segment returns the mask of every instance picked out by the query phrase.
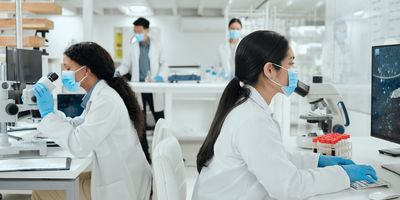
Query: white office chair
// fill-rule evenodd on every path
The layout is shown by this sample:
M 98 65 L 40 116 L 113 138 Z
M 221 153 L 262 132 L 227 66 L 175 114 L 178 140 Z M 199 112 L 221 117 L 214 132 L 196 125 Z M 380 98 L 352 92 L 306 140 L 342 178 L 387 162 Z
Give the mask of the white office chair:
M 158 197 L 160 197 L 159 200 L 186 200 L 186 196 L 187 192 L 186 183 L 185 168 L 183 160 L 182 153 L 180 146 L 176 137 L 172 136 L 163 140 L 157 145 L 153 154 L 153 165 L 154 175 L 155 189 Z
M 153 153 L 155 148 L 157 144 L 170 135 L 167 130 L 168 126 L 168 124 L 166 120 L 162 118 L 160 118 L 156 123 L 154 131 L 152 143 L 152 147 L 151 152 Z

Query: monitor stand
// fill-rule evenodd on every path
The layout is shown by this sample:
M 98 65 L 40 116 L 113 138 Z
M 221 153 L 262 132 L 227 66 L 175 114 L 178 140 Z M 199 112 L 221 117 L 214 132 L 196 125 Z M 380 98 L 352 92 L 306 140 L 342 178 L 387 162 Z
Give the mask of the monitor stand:
M 383 149 L 379 150 L 379 153 L 389 155 L 395 157 L 396 157 L 400 156 L 400 148 L 393 148 L 391 149 Z
M 392 172 L 400 176 L 400 163 L 396 163 L 398 164 L 386 164 L 381 166 L 382 168 Z

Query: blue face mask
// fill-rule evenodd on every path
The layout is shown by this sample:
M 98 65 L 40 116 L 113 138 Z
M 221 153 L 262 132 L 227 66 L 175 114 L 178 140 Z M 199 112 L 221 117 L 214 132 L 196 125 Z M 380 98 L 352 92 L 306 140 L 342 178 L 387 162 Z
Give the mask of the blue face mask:
M 229 33 L 229 39 L 239 39 L 241 34 L 241 31 L 239 30 L 230 30 Z
M 135 37 L 137 42 L 141 42 L 144 41 L 144 34 L 142 33 L 138 34 L 135 34 Z
M 271 78 L 269 78 L 271 81 L 281 87 L 282 92 L 287 96 L 290 96 L 294 92 L 297 87 L 298 77 L 297 71 L 294 69 L 288 69 L 284 68 L 281 66 L 277 64 L 272 63 L 272 64 L 281 68 L 282 69 L 286 70 L 288 73 L 288 84 L 289 85 L 285 86 L 281 84 L 280 84 Z
M 87 66 L 82 66 L 82 67 L 75 71 L 68 71 L 66 70 L 62 71 L 62 73 L 61 77 L 63 86 L 69 91 L 74 92 L 78 91 L 78 90 L 80 87 L 81 82 L 85 79 L 89 75 L 87 75 L 78 82 L 76 82 L 75 77 L 76 72 L 77 72 L 86 67 Z

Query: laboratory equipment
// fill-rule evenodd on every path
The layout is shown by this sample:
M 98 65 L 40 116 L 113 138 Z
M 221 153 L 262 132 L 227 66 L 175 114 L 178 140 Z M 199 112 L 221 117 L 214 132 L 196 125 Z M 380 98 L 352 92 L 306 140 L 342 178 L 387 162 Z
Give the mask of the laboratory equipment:
M 26 156 L 39 155 L 43 156 L 47 154 L 46 142 L 42 140 L 18 141 L 9 142 L 8 127 L 10 123 L 16 123 L 17 119 L 17 114 L 20 112 L 30 110 L 37 110 L 37 107 L 34 103 L 35 99 L 32 94 L 32 87 L 29 87 L 23 90 L 24 95 L 24 104 L 16 104 L 14 99 L 10 99 L 8 95 L 9 91 L 14 90 L 13 86 L 17 83 L 13 81 L 0 80 L 0 157 L 21 156 Z M 50 90 L 55 88 L 53 81 L 57 80 L 58 76 L 56 73 L 51 73 L 47 76 L 42 78 L 38 81 L 46 85 Z
M 375 183 L 369 183 L 369 182 L 364 180 L 360 181 L 355 181 L 350 184 L 352 188 L 357 190 L 366 189 L 381 187 L 387 187 L 387 188 L 391 187 L 390 183 L 384 180 L 379 178 Z
M 14 100 L 8 98 L 8 91 L 13 90 L 12 86 L 14 83 L 10 81 L 0 81 L 0 157 L 19 156 L 29 155 L 33 154 L 46 155 L 47 151 L 46 142 L 41 140 L 33 141 L 17 141 L 10 143 L 8 135 L 8 124 L 16 122 L 18 112 L 26 110 L 33 110 L 37 107 L 33 105 L 20 105 L 16 104 Z
M 328 134 L 317 136 L 312 140 L 313 142 L 313 147 L 312 149 L 314 153 L 320 153 L 324 155 L 333 156 L 337 156 L 348 159 L 351 159 L 352 155 L 352 144 L 348 140 L 351 136 L 347 134 L 331 133 L 329 134 Z
M 30 105 L 35 105 L 36 103 L 36 98 L 33 94 L 33 90 L 34 84 L 26 84 L 26 88 L 23 91 L 22 99 L 23 103 L 23 104 Z M 55 84 L 54 86 L 53 82 L 58 79 L 58 75 L 56 73 L 52 72 L 48 74 L 48 75 L 41 78 L 39 80 L 37 83 L 42 83 L 50 90 L 48 91 L 53 91 L 55 88 Z
M 327 84 L 322 82 L 322 77 L 318 76 L 314 76 L 312 85 L 307 85 L 299 80 L 295 92 L 303 97 L 305 97 L 311 106 L 311 110 L 308 114 L 299 116 L 301 119 L 305 119 L 309 123 L 317 123 L 319 128 L 324 134 L 331 133 L 345 133 L 345 127 L 349 126 L 350 122 L 346 107 L 343 101 L 342 97 L 335 87 L 331 84 Z M 296 142 L 299 147 L 304 148 L 312 148 L 312 139 L 318 135 L 318 133 L 311 133 L 298 136 Z
M 177 83 L 181 81 L 194 81 L 198 83 L 199 83 L 201 79 L 200 74 L 201 76 L 200 70 L 200 66 L 196 65 L 192 65 L 194 66 L 168 66 L 169 70 L 169 72 L 168 81 L 172 83 L 175 82 Z
M 400 123 L 397 122 L 400 117 L 400 73 L 400 44 L 393 45 L 373 46 L 372 49 L 372 63 L 371 103 L 371 136 L 379 138 L 400 144 Z M 400 163 L 389 163 L 391 164 L 382 165 L 382 168 L 386 169 L 400 175 Z M 392 149 L 381 149 L 380 152 L 394 156 L 400 156 L 400 148 L 394 148 Z

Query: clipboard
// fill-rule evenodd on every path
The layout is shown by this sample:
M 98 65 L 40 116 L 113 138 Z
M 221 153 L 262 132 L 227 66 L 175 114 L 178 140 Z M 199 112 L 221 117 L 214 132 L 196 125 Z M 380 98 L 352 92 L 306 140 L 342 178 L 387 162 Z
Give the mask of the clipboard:
M 17 159 L 19 158 L 6 159 L 0 160 L 0 172 L 11 172 L 32 171 L 48 171 L 69 170 L 70 168 L 72 159 L 69 157 L 51 157 L 49 158 L 46 157 L 42 158 L 25 158 Z

